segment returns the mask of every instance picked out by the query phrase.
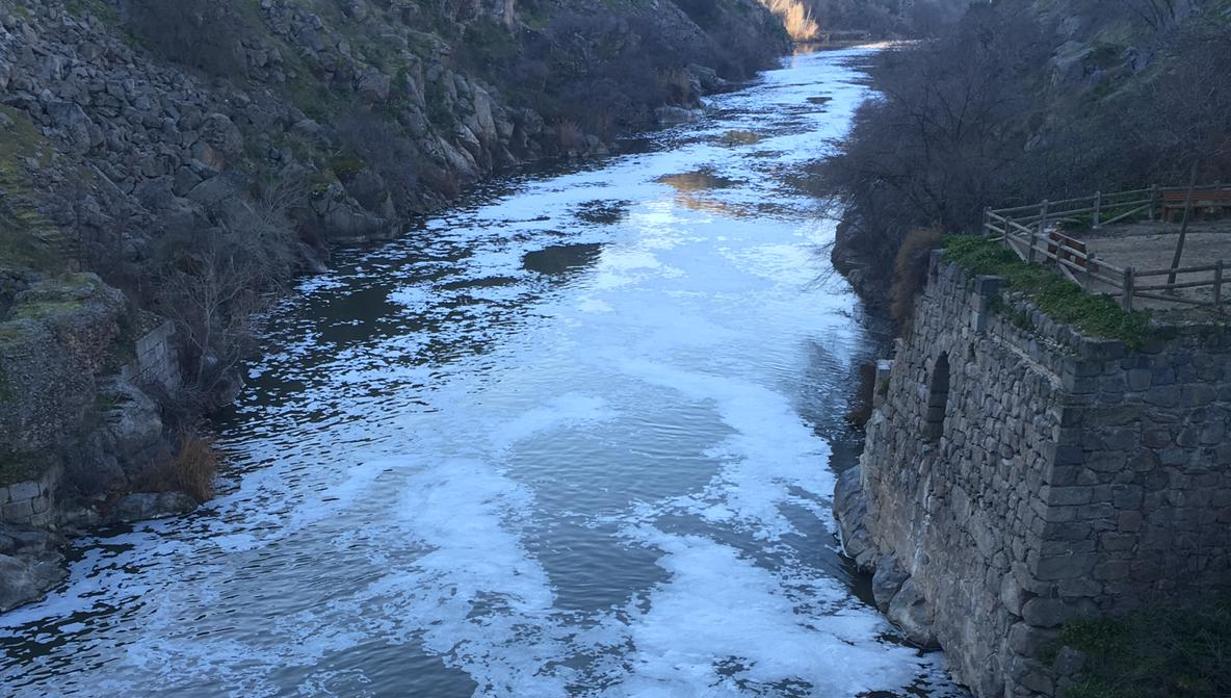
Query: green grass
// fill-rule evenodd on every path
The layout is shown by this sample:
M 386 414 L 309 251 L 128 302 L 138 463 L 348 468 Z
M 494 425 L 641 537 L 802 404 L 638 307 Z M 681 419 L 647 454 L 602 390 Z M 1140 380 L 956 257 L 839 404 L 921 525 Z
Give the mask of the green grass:
M 977 236 L 950 236 L 943 241 L 946 257 L 975 275 L 994 275 L 1004 277 L 1009 288 L 1026 293 L 1042 311 L 1057 321 L 1070 325 L 1090 336 L 1120 340 L 1131 348 L 1138 348 L 1155 334 L 1147 312 L 1126 312 L 1111 298 L 1087 293 L 1071 282 L 1045 267 L 1025 263 L 1014 254 L 998 244 Z
M 7 266 L 52 269 L 62 265 L 64 260 L 58 259 L 52 242 L 59 238 L 60 232 L 37 211 L 31 203 L 25 161 L 29 159 L 46 164 L 48 149 L 45 140 L 22 111 L 6 106 L 0 106 L 0 112 L 12 123 L 6 127 L 0 127 L 0 195 L 0 267 Z
M 1077 685 L 1063 694 L 1062 698 L 1219 698 L 1231 695 L 1231 599 L 1224 599 L 1210 606 L 1188 609 L 1153 609 L 1141 611 L 1122 618 L 1082 621 L 1069 624 L 1062 631 L 1060 643 L 1086 653 L 1087 660 Z

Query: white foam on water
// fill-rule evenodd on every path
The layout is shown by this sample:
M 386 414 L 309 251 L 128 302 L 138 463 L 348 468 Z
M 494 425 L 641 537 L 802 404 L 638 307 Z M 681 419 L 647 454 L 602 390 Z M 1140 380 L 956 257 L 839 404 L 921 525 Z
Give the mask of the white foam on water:
M 570 393 L 552 399 L 542 406 L 533 408 L 523 413 L 513 420 L 497 427 L 492 432 L 492 440 L 499 452 L 511 447 L 518 442 L 554 429 L 595 423 L 614 419 L 616 414 L 603 398 L 576 393 Z
M 589 296 L 583 296 L 578 300 L 577 309 L 585 313 L 611 313 L 615 309 L 606 301 Z
M 305 281 L 298 289 L 316 305 L 374 290 L 408 311 L 369 319 L 373 336 L 324 345 L 319 322 L 279 315 L 282 349 L 253 366 L 252 375 L 279 385 L 239 410 L 246 420 L 231 445 L 249 468 L 198 517 L 143 526 L 87 550 L 63 592 L 0 619 L 0 627 L 18 632 L 39 621 L 60 622 L 60 633 L 83 634 L 28 666 L 9 662 L 4 678 L 35 668 L 44 675 L 25 695 L 46 695 L 48 686 L 83 694 L 354 695 L 401 654 L 435 660 L 472 678 L 476 696 L 737 696 L 797 693 L 838 698 L 870 690 L 898 690 L 925 675 L 944 687 L 937 661 L 881 639 L 886 623 L 805 558 L 831 541 L 799 539 L 807 515 L 829 524 L 829 449 L 773 385 L 782 360 L 758 344 L 798 336 L 753 316 L 750 306 L 796 325 L 803 271 L 815 268 L 807 226 L 758 228 L 715 210 L 688 210 L 655 178 L 709 164 L 741 168 L 738 152 L 689 143 L 663 152 L 613 158 L 602 170 L 525 183 L 512 198 L 427 223 L 429 235 L 362 255 L 349 271 Z M 691 415 L 706 415 L 702 433 L 715 436 L 694 467 L 713 478 L 601 518 L 585 511 L 560 515 L 544 509 L 551 477 L 520 479 L 514 463 L 556 440 L 578 449 L 633 424 L 639 390 L 648 385 Z M 552 579 L 559 553 L 551 528 L 575 524 L 595 534 L 606 563 L 646 566 L 646 577 L 618 589 L 620 602 L 586 610 L 559 608 L 570 578 Z M 559 284 L 523 269 L 524 254 L 550 244 L 602 243 L 604 247 L 590 271 Z M 619 196 L 636 200 L 623 222 L 560 233 L 581 203 L 610 195 L 608 181 L 622 182 Z M 516 332 L 498 328 L 515 302 L 529 318 Z M 66 659 L 79 672 L 60 677 L 43 666 Z M 793 135 L 794 158 L 812 157 L 817 149 Z M 416 691 L 415 676 L 382 690 Z M 411 312 L 425 329 L 400 332 Z M 737 550 L 753 540 L 765 560 Z M 726 194 L 754 203 L 760 190 Z M 444 275 L 431 283 L 407 283 L 430 272 Z M 99 659 L 96 666 L 76 661 L 74 651 Z M 667 533 L 684 520 L 690 535 Z M 711 247 L 719 229 L 726 254 Z M 459 358 L 424 358 L 456 349 Z M 755 353 L 755 366 L 733 369 Z
M 727 376 L 694 372 L 644 360 L 625 360 L 620 367 L 628 374 L 646 382 L 678 391 L 691 400 L 712 402 L 723 421 L 735 432 L 708 451 L 707 455 L 721 462 L 720 472 L 704 491 L 675 499 L 673 504 L 712 522 L 729 521 L 741 524 L 758 538 L 772 540 L 798 532 L 782 511 L 783 504 L 802 505 L 820 516 L 828 525 L 830 516 L 824 509 L 813 506 L 818 498 L 826 499 L 831 495 L 835 480 L 826 466 L 830 452 L 828 444 L 813 434 L 809 426 L 800 418 L 787 398 L 760 385 Z M 795 489 L 806 491 L 812 498 L 799 497 Z
M 401 287 L 389 293 L 388 297 L 390 301 L 413 311 L 418 311 L 432 307 L 436 304 L 436 297 L 431 287 L 420 285 Z
M 672 575 L 669 581 L 653 590 L 648 598 L 648 610 L 634 615 L 629 634 L 635 650 L 628 659 L 632 673 L 605 695 L 674 698 L 697 696 L 748 695 L 750 690 L 774 694 L 773 688 L 807 683 L 809 695 L 836 698 L 909 685 L 923 669 L 911 649 L 884 644 L 877 637 L 888 627 L 872 609 L 844 608 L 849 594 L 831 579 L 814 578 L 803 588 L 790 588 L 775 574 L 742 557 L 735 549 L 702 537 L 669 535 L 651 527 L 641 527 L 629 532 L 638 541 L 665 551 L 657 563 Z M 815 610 L 801 613 L 800 599 L 806 597 Z

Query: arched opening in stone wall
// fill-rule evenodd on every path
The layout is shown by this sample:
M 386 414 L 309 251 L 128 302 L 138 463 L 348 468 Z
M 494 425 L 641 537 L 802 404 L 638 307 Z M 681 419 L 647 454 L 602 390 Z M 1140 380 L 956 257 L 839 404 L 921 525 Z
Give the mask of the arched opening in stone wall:
M 927 405 L 923 430 L 923 436 L 926 441 L 933 442 L 939 441 L 944 432 L 944 422 L 950 387 L 950 367 L 947 353 L 942 353 L 935 363 L 930 380 Z

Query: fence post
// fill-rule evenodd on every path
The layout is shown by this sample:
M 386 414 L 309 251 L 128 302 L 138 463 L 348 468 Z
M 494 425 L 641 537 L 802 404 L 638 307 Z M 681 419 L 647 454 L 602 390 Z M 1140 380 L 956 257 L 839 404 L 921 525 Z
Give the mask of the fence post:
M 1214 278 L 1214 303 L 1217 309 L 1221 310 L 1222 296 L 1222 291 L 1224 263 L 1221 259 L 1215 263 Z
M 1048 200 L 1045 199 L 1040 205 L 1040 217 L 1038 225 L 1038 229 L 1039 233 L 1043 233 L 1045 231 L 1048 214 L 1049 204 Z
M 1038 233 L 1033 233 L 1029 239 L 1029 246 L 1027 262 L 1033 265 L 1036 261 L 1036 248 L 1039 244 L 1040 240 L 1043 236 Z
M 991 208 L 985 206 L 983 218 L 983 237 L 991 237 Z
M 1100 227 L 1101 215 L 1101 190 L 1094 195 L 1094 202 L 1093 223 L 1092 228 L 1096 229 Z
M 1152 184 L 1150 188 L 1149 203 L 1148 212 L 1149 210 L 1149 221 L 1155 221 L 1155 209 L 1158 203 L 1159 189 L 1158 184 Z
M 1124 310 L 1129 312 L 1133 312 L 1133 299 L 1135 282 L 1134 277 L 1134 269 L 1130 266 L 1125 269 L 1123 273 L 1123 291 L 1121 305 Z

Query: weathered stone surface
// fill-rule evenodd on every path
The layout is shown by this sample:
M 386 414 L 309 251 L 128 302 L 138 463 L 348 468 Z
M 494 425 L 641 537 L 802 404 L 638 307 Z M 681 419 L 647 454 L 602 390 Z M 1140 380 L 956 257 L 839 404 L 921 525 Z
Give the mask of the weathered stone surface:
M 858 555 L 865 570 L 888 557 L 905 563 L 910 594 L 890 603 L 891 614 L 917 627 L 926 617 L 957 675 L 980 696 L 1050 696 L 1073 672 L 1042 660 L 1059 627 L 1069 619 L 1129 610 L 1146 601 L 1186 601 L 1219 593 L 1231 587 L 1231 477 L 1231 450 L 1219 441 L 1231 431 L 1231 385 L 1222 367 L 1231 365 L 1231 329 L 1215 327 L 1180 327 L 1171 337 L 1134 352 L 1119 343 L 1087 338 L 1046 318 L 1021 295 L 1001 290 L 1001 300 L 990 305 L 964 273 L 936 256 L 914 320 L 912 338 L 898 343 L 885 397 L 869 420 L 857 485 L 850 474 L 840 478 L 834 506 L 845 536 L 859 535 Z
M 898 566 L 896 560 L 891 556 L 885 555 L 878 559 L 872 581 L 873 596 L 878 608 L 883 612 L 887 611 L 891 602 L 910 576 Z
M 58 551 L 66 544 L 61 538 L 45 531 L 7 526 L 0 523 L 0 612 L 37 600 L 67 576 L 63 555 Z
M 108 514 L 108 521 L 115 523 L 124 523 L 180 515 L 194 510 L 198 505 L 193 498 L 181 492 L 160 492 L 158 493 L 135 493 L 124 496 L 113 504 Z
M 908 579 L 894 596 L 888 606 L 887 617 L 904 633 L 905 637 L 913 643 L 924 648 L 937 647 L 937 638 L 933 627 L 934 617 L 933 608 L 913 581 Z

